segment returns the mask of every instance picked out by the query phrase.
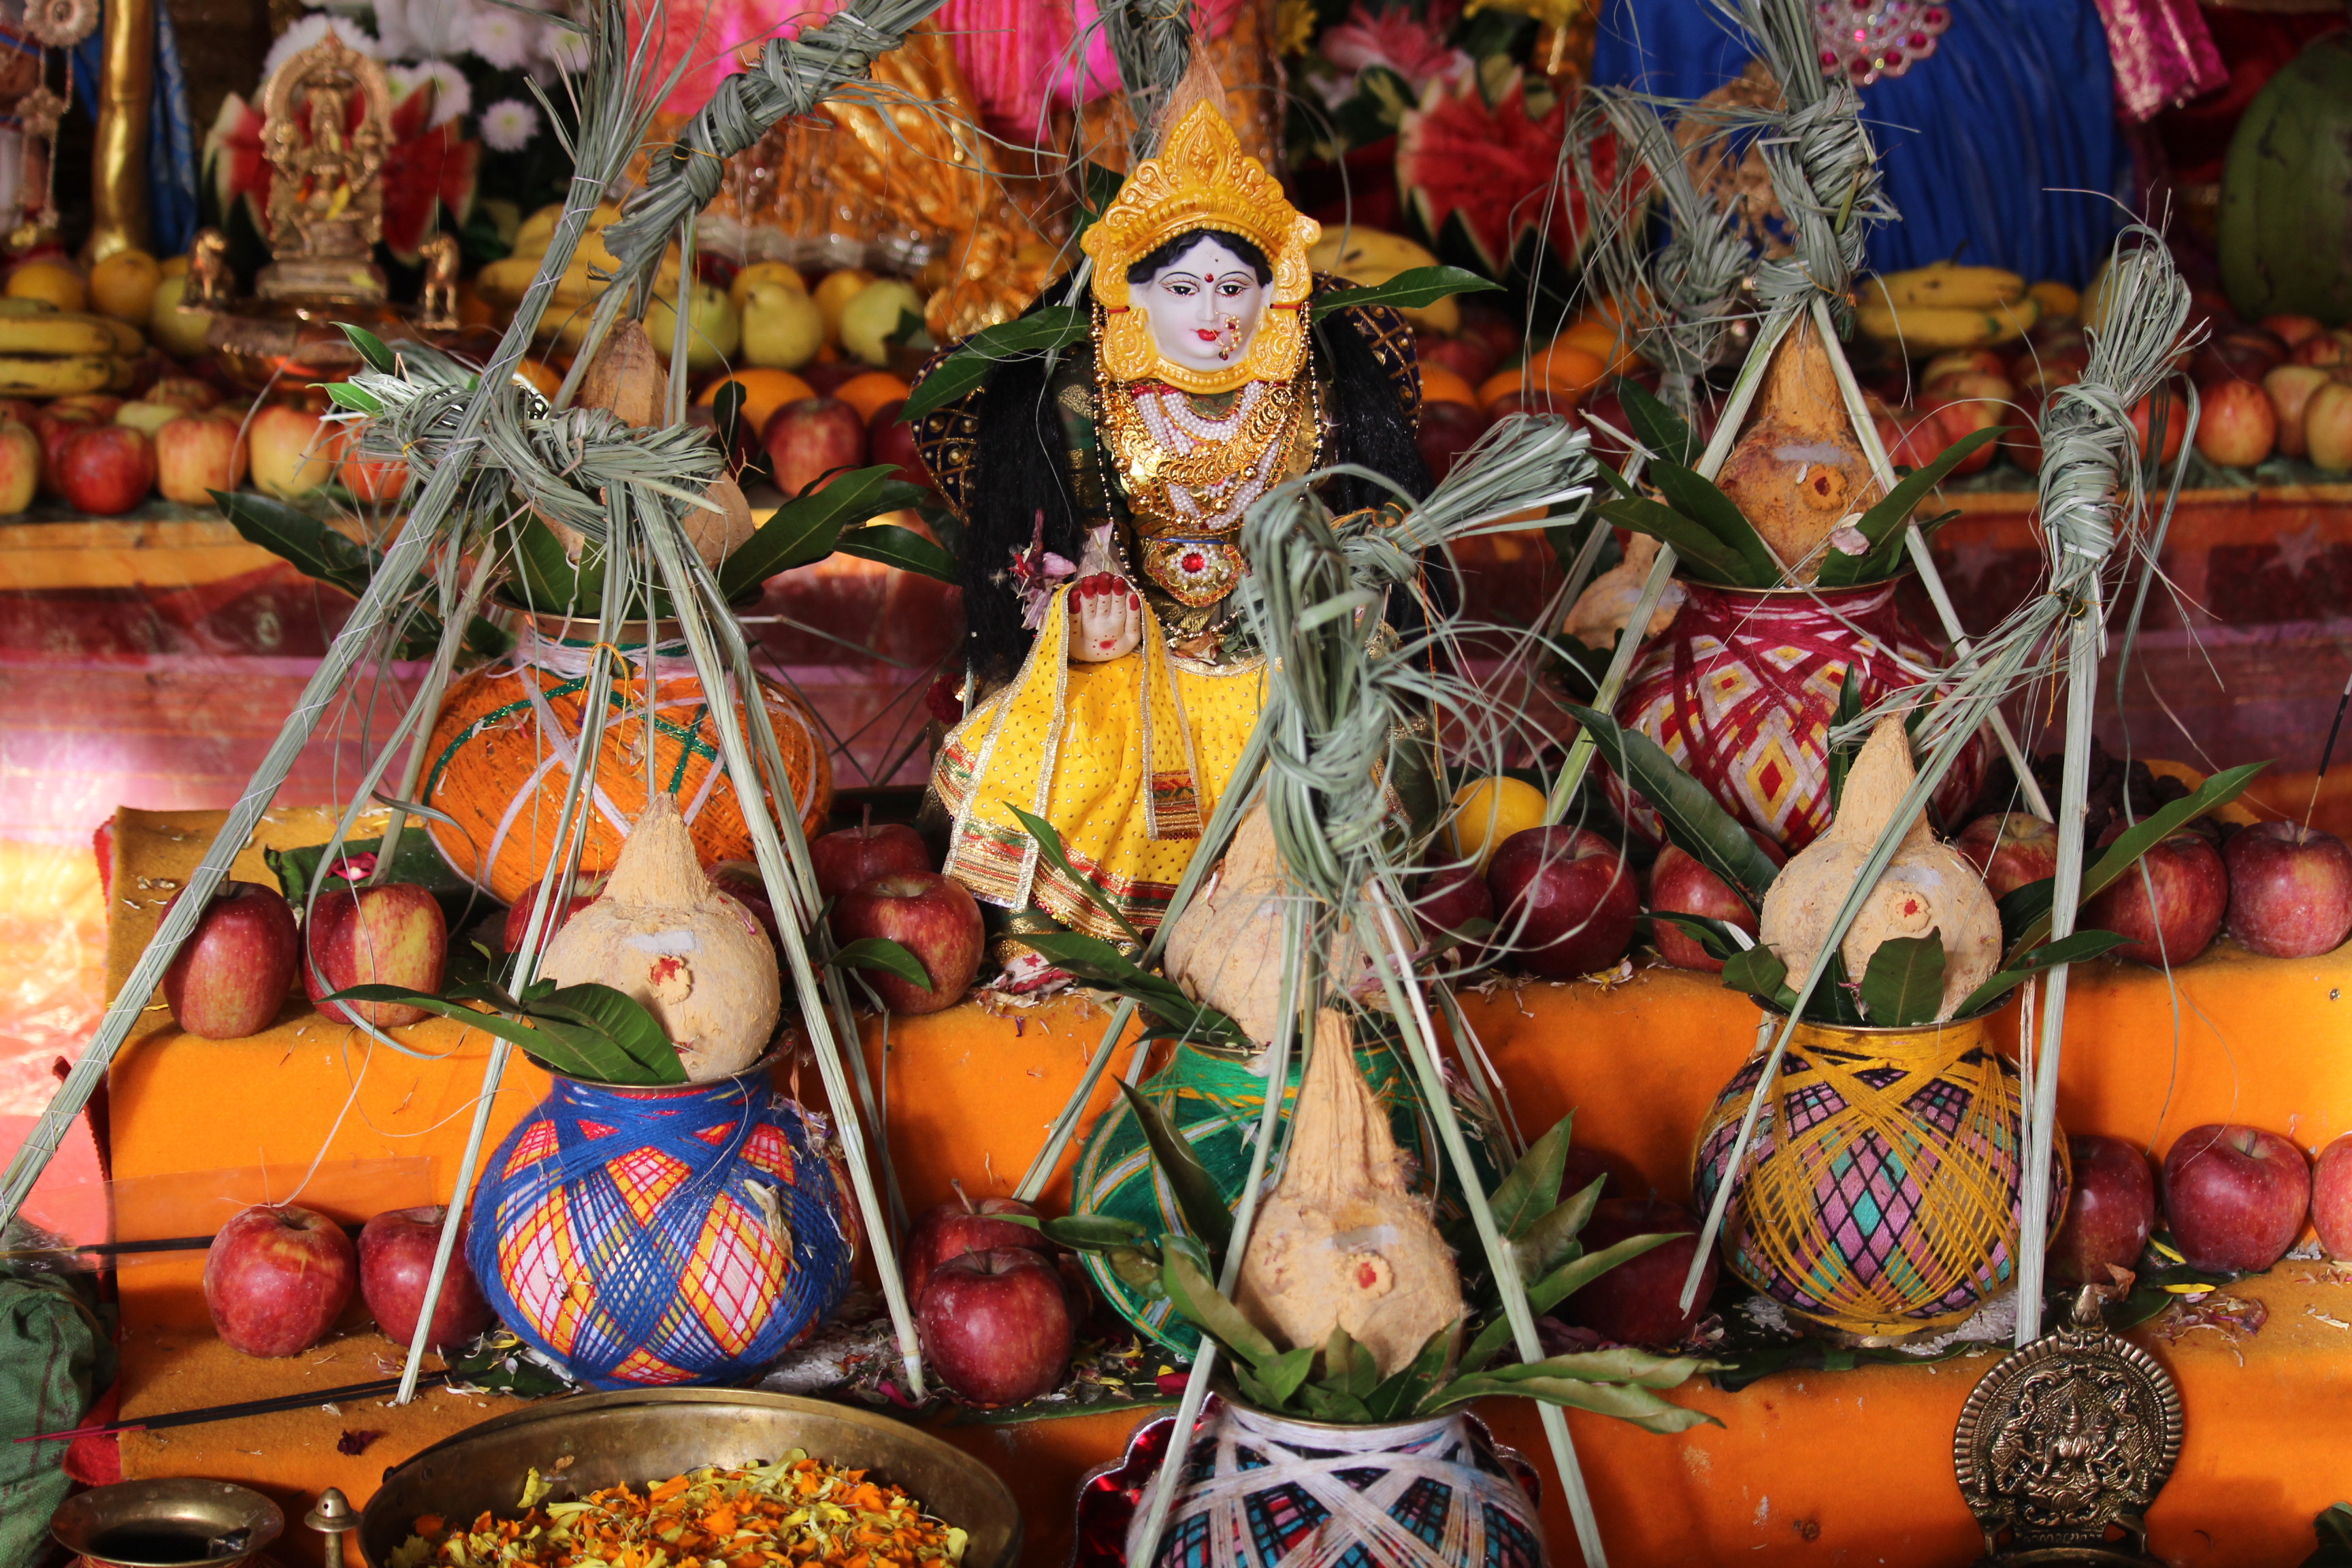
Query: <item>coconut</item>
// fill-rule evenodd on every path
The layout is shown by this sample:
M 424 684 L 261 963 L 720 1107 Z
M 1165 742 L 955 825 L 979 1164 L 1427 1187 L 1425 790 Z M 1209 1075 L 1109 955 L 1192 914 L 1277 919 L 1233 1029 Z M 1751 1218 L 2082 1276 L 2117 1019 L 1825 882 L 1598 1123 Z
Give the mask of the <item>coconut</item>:
M 1238 1281 L 1237 1307 L 1261 1330 L 1287 1348 L 1321 1347 L 1338 1328 L 1370 1352 L 1384 1378 L 1410 1363 L 1432 1336 L 1462 1316 L 1464 1306 L 1453 1256 L 1431 1218 L 1431 1205 L 1410 1192 L 1408 1162 L 1394 1142 L 1388 1113 L 1368 1086 L 1357 1061 L 1349 1026 L 1338 1013 L 1318 1013 L 1313 1047 L 1297 1100 L 1282 1181 L 1256 1216 Z
M 1768 891 L 1760 912 L 1759 939 L 1788 965 L 1790 985 L 1801 988 L 1823 948 L 1832 921 L 1916 778 L 1907 732 L 1899 716 L 1880 721 L 1849 771 L 1836 816 L 1826 832 L 1788 862 Z M 1947 956 L 1938 1020 L 1950 1018 L 1960 1003 L 1997 971 L 2003 946 L 1998 909 L 1974 863 L 1936 839 L 1922 813 L 1911 822 L 1899 847 L 1864 901 L 1840 947 L 1847 974 L 1858 982 L 1882 942 L 1938 931 Z
M 689 1082 L 706 1082 L 737 1075 L 763 1055 L 781 1011 L 780 977 L 773 947 L 751 910 L 718 889 L 699 864 L 689 832 L 671 796 L 657 793 L 635 825 L 617 858 L 604 894 L 563 925 L 549 943 L 540 973 L 561 986 L 597 982 L 623 992 L 647 1008 L 678 1052 Z
M 1260 804 L 1244 817 L 1226 853 L 1170 931 L 1163 956 L 1164 972 L 1189 997 L 1230 1016 L 1244 1035 L 1262 1045 L 1271 1042 L 1279 1025 L 1282 1005 L 1283 914 L 1286 901 L 1308 897 L 1286 876 L 1266 809 Z M 1328 972 L 1360 992 L 1371 973 L 1369 961 L 1351 931 L 1342 931 L 1327 963 Z
M 609 411 L 632 427 L 649 428 L 667 424 L 669 384 L 663 360 L 642 321 L 630 319 L 615 324 L 580 382 L 575 406 Z M 723 475 L 706 489 L 705 499 L 722 510 L 715 513 L 698 507 L 688 510 L 680 523 L 688 542 L 705 563 L 714 568 L 757 531 L 747 499 L 734 479 Z M 563 545 L 568 557 L 576 563 L 588 542 L 584 535 L 541 512 L 534 512 Z
M 1716 482 L 1751 523 L 1779 560 L 1788 582 L 1811 582 L 1817 574 L 1826 538 L 1843 521 L 1866 510 L 1882 493 L 1853 428 L 1829 355 L 1808 318 L 1801 316 L 1773 354 L 1752 418 L 1731 450 Z

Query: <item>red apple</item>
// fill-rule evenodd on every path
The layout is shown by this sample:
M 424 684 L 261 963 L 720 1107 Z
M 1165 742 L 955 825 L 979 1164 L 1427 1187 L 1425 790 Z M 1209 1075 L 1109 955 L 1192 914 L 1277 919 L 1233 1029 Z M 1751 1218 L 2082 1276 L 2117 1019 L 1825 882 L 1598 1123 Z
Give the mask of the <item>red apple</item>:
M 2031 474 L 2039 470 L 2043 452 L 2039 423 L 2047 404 L 2049 388 L 2029 382 L 2022 386 L 2018 396 L 2018 405 L 1997 445 L 2011 463 Z
M 100 422 L 110 422 L 125 403 L 125 398 L 106 393 L 84 393 L 55 398 L 47 406 L 53 411 L 85 410 L 92 414 Z
M 1493 353 L 1497 366 L 1517 353 L 1521 346 L 1522 335 L 1519 321 L 1513 312 L 1485 301 L 1465 300 L 1461 303 L 1458 336 L 1477 339 Z
M 1473 950 L 1483 946 L 1482 937 L 1465 937 L 1461 934 L 1474 921 L 1493 920 L 1495 907 L 1493 894 L 1485 879 L 1473 867 L 1464 866 L 1433 872 L 1424 879 L 1413 908 L 1424 941 L 1441 949 L 1466 942 Z
M 1755 935 L 1758 917 L 1727 883 L 1696 859 L 1671 844 L 1662 848 L 1651 870 L 1649 907 L 1653 912 L 1704 916 L 1732 925 Z M 1696 940 L 1667 921 L 1653 921 L 1652 938 L 1661 955 L 1672 966 L 1721 973 L 1724 962 L 1712 958 Z M 1751 830 L 1748 835 L 1776 867 L 1786 864 L 1786 856 L 1774 843 Z
M 97 516 L 117 515 L 133 509 L 147 498 L 158 477 L 153 446 L 142 431 L 129 426 L 105 424 L 76 431 L 62 444 L 57 482 L 64 499 L 70 507 Z
M 2051 1278 L 2068 1286 L 2111 1284 L 2108 1265 L 2134 1270 L 2156 1222 L 2156 1184 L 2146 1157 L 2138 1147 L 2116 1138 L 2087 1133 L 2069 1138 L 2074 1178 L 2064 1218 L 2049 1249 L 2048 1265 Z
M 2007 374 L 2007 364 L 1998 352 L 1989 348 L 1944 350 L 1928 360 L 1919 374 L 1922 386 L 1930 386 L 1948 377 L 1964 374 L 1982 374 L 2003 378 Z
M 2230 936 L 2252 952 L 2272 957 L 2305 958 L 2335 951 L 2352 931 L 2352 853 L 2336 835 L 2273 820 L 2245 827 L 2231 837 L 2222 853 L 2230 888 L 2228 919 Z
M 419 992 L 438 993 L 446 960 L 447 931 L 440 906 L 424 887 L 395 882 L 361 888 L 331 877 L 310 911 L 302 973 L 307 994 L 314 1003 L 332 992 L 361 984 L 394 984 Z M 424 1010 L 404 1005 L 383 1003 L 321 1004 L 321 1015 L 343 1022 L 365 1021 L 380 1028 L 410 1025 L 428 1016 Z
M 1636 879 L 1617 846 L 1597 833 L 1575 826 L 1527 828 L 1506 840 L 1488 867 L 1487 879 L 1500 911 L 1496 941 L 1516 953 L 1521 966 L 1538 976 L 1561 980 L 1608 968 L 1622 958 L 1630 946 L 1640 908 Z
M 2160 841 L 2084 908 L 2080 922 L 2084 927 L 2115 931 L 2133 940 L 2114 952 L 2118 957 L 2151 966 L 2182 965 L 2200 956 L 2217 936 L 2230 902 L 2230 884 L 2221 856 L 2204 835 L 2183 828 Z M 2120 822 L 2102 836 L 2101 848 L 2125 829 Z
M 894 400 L 878 406 L 867 426 L 868 459 L 873 464 L 889 463 L 897 466 L 900 480 L 936 490 L 936 484 L 918 449 L 913 427 L 902 420 L 905 400 Z
M 1475 445 L 1489 426 L 1486 414 L 1464 404 L 1442 401 L 1424 404 L 1421 411 L 1417 439 L 1420 453 L 1433 479 L 1444 479 L 1462 455 Z
M 782 936 L 773 908 L 769 900 L 763 876 L 755 862 L 736 860 L 722 862 L 709 868 L 710 878 L 719 889 L 747 909 L 764 930 L 776 952 L 781 964 L 783 961 Z
M 408 478 L 407 463 L 399 459 L 375 460 L 360 456 L 356 437 L 346 436 L 336 442 L 338 480 L 361 502 L 379 502 L 399 499 Z
M 386 1337 L 404 1349 L 412 1342 L 431 1272 L 446 1209 L 436 1205 L 387 1211 L 373 1216 L 362 1230 L 357 1247 L 360 1289 L 369 1310 Z M 428 1346 L 438 1349 L 460 1347 L 488 1326 L 495 1314 L 467 1264 L 463 1220 L 435 1310 Z
M 272 403 L 257 408 L 247 427 L 250 476 L 255 487 L 278 500 L 295 500 L 320 489 L 334 477 L 337 460 L 335 428 L 305 408 Z
M 919 1302 L 937 1269 L 950 1258 L 1003 1248 L 1050 1252 L 1052 1247 L 1040 1230 L 995 1216 L 1010 1214 L 1034 1216 L 1037 1211 L 1029 1204 L 1009 1197 L 984 1198 L 976 1202 L 964 1195 L 959 1183 L 956 1199 L 934 1206 L 918 1218 L 908 1233 L 902 1261 L 908 1300 Z
M 1953 843 L 1956 849 L 1977 866 L 1996 900 L 2022 885 L 2053 877 L 2057 867 L 2057 834 L 2054 825 L 2023 811 L 1984 816 L 1970 824 Z
M 2334 368 L 2352 362 L 2352 341 L 2340 331 L 2324 331 L 2310 335 L 2295 345 L 2293 352 L 2294 363 L 2322 368 Z
M 2278 421 L 2275 408 L 2262 385 L 2253 381 L 2228 379 L 2207 389 L 2195 444 L 2207 461 L 2224 467 L 2249 467 L 2267 459 L 2277 443 Z
M 542 954 L 546 943 L 572 917 L 601 897 L 610 872 L 583 868 L 574 877 L 571 896 L 554 915 L 553 925 L 541 939 Z M 510 956 L 518 952 L 527 933 L 530 918 L 538 900 L 541 880 L 532 883 L 509 908 L 502 929 L 502 950 Z
M 1579 1237 L 1588 1255 L 1636 1236 L 1675 1232 L 1677 1237 L 1605 1272 L 1568 1298 L 1558 1310 L 1563 1320 L 1620 1343 L 1666 1351 L 1685 1342 L 1708 1313 L 1717 1277 L 1717 1259 L 1709 1256 L 1689 1311 L 1679 1306 L 1684 1282 L 1697 1247 L 1701 1220 L 1680 1205 L 1653 1197 L 1601 1199 Z
M 222 883 L 165 973 L 163 990 L 174 1020 L 187 1033 L 212 1039 L 240 1039 L 260 1032 L 275 1020 L 295 980 L 302 943 L 291 907 L 276 889 L 251 882 L 232 880 Z M 181 895 L 175 894 L 163 909 L 166 917 Z
M 27 399 L 16 398 L 0 398 L 0 415 L 32 427 L 36 424 L 44 405 Z
M 2263 318 L 2259 323 L 2262 328 L 2276 335 L 2292 350 L 2309 338 L 2326 331 L 2325 324 L 2315 317 L 2294 314 L 2278 314 Z
M 762 436 L 777 484 L 787 497 L 796 496 L 836 470 L 862 466 L 867 455 L 866 427 L 855 407 L 840 399 L 821 396 L 787 402 L 772 416 Z
M 244 1209 L 220 1230 L 208 1248 L 203 1279 L 205 1300 L 219 1339 L 244 1354 L 260 1357 L 289 1357 L 318 1342 L 332 1328 L 351 1299 L 358 1268 L 352 1241 L 332 1220 L 299 1206 L 262 1205 Z
M 2144 396 L 2130 411 L 2131 423 L 2144 459 L 2147 455 L 2152 425 L 2161 422 L 2161 449 L 2155 454 L 2159 463 L 2169 464 L 2177 458 L 2184 439 L 2187 416 L 2187 403 L 2178 389 L 2168 382 Z
M 173 419 L 160 426 L 153 437 L 160 493 L 170 500 L 193 505 L 210 504 L 212 490 L 233 491 L 245 480 L 248 455 L 241 436 L 239 419 L 229 414 L 195 414 Z
M 2191 1268 L 2256 1272 L 2270 1268 L 2294 1244 L 2310 1207 L 2312 1181 L 2304 1152 L 2281 1135 L 2237 1124 L 2208 1124 L 2184 1131 L 2165 1158 L 2162 1174 L 2163 1204 L 2176 1247 Z
M 43 459 L 39 492 L 51 497 L 61 497 L 60 479 L 63 451 L 68 439 L 82 431 L 105 423 L 90 409 L 73 407 L 59 407 L 53 405 L 39 411 L 31 425 L 41 444 Z
M 2327 1256 L 2340 1259 L 2352 1258 L 2352 1133 L 2331 1142 L 2317 1156 L 2313 1175 L 2311 1218 Z
M 887 875 L 928 873 L 933 869 L 929 851 L 916 828 L 902 823 L 873 824 L 869 819 L 857 826 L 828 832 L 810 843 L 810 856 L 821 900 L 837 899 L 866 881 Z
M 42 450 L 39 437 L 29 426 L 12 418 L 0 418 L 0 515 L 14 515 L 28 509 L 38 491 L 42 471 Z
M 2308 403 L 2315 393 L 2332 380 L 2327 372 L 2308 366 L 2291 364 L 2275 367 L 2263 378 L 2263 385 L 2276 413 L 2276 449 L 2283 456 L 2299 457 L 2306 454 L 2305 417 Z
M 1425 333 L 1416 339 L 1416 353 L 1419 362 L 1455 371 L 1473 387 L 1480 386 L 1500 364 L 1492 343 L 1481 336 Z
M 1073 1325 L 1058 1270 L 1050 1259 L 1032 1249 L 1003 1248 L 953 1257 L 934 1271 L 916 1312 L 919 1336 L 925 1361 L 947 1387 L 967 1401 L 990 1408 L 1023 1404 L 1056 1389 L 1067 1370 L 1074 1340 Z
M 2352 370 L 2348 370 L 2313 390 L 2304 408 L 2303 431 L 2306 455 L 2314 466 L 2323 470 L 2338 473 L 2352 470 Z
M 145 401 L 175 405 L 193 413 L 208 411 L 222 405 L 222 396 L 218 390 L 205 381 L 191 377 L 167 375 L 157 380 L 143 395 Z
M 836 940 L 845 944 L 866 937 L 892 941 L 911 952 L 924 966 L 933 984 L 928 993 L 885 971 L 863 971 L 889 1013 L 910 1016 L 939 1012 L 959 1002 L 972 984 L 986 939 L 979 907 L 968 890 L 950 879 L 926 871 L 889 874 L 862 883 L 835 901 L 831 922 Z

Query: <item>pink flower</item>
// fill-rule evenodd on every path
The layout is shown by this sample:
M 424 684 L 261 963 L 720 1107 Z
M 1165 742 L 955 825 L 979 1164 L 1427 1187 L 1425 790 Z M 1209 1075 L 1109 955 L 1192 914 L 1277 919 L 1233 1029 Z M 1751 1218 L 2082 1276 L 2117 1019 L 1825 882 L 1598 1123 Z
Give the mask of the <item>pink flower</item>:
M 1348 20 L 1327 30 L 1319 48 L 1330 64 L 1352 75 L 1372 65 L 1383 65 L 1402 76 L 1416 92 L 1435 78 L 1452 79 L 1473 68 L 1467 54 L 1446 44 L 1443 27 L 1433 21 L 1417 19 L 1404 4 L 1392 4 L 1378 11 L 1368 11 L 1361 0 L 1358 0 Z

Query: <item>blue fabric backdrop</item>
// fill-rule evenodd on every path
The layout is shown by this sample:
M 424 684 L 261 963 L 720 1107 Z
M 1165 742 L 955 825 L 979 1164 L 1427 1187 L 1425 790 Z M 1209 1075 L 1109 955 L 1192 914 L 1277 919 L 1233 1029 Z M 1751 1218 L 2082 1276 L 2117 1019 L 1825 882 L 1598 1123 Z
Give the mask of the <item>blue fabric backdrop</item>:
M 1871 239 L 1871 263 L 1881 270 L 1900 270 L 1953 255 L 2079 286 L 2104 258 L 2124 213 L 2102 193 L 2128 194 L 2128 155 L 2114 120 L 2111 65 L 2094 0 L 1947 0 L 1952 20 L 1932 56 L 1864 89 L 1864 115 L 1883 153 L 1887 191 L 1905 221 L 1882 226 Z M 1685 100 L 1704 95 L 1738 74 L 1752 53 L 1706 0 L 1605 0 L 1596 44 L 1594 79 Z

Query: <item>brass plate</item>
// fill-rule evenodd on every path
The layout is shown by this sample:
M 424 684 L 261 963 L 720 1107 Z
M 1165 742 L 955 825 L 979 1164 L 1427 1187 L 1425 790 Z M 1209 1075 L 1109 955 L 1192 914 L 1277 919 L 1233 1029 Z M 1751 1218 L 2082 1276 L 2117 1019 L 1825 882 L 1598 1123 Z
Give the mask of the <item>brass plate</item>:
M 559 1501 L 624 1482 L 637 1488 L 696 1468 L 766 1462 L 796 1447 L 828 1463 L 866 1469 L 904 1489 L 934 1515 L 968 1531 L 966 1568 L 1010 1568 L 1017 1562 L 1022 1531 L 1018 1508 L 1006 1486 L 981 1461 L 902 1422 L 849 1406 L 755 1391 L 688 1389 L 630 1391 L 556 1399 L 487 1421 L 426 1448 L 391 1471 L 364 1510 L 358 1538 L 368 1563 L 384 1568 L 420 1513 L 467 1520 L 483 1511 L 513 1518 L 528 1470 L 555 1480 Z

